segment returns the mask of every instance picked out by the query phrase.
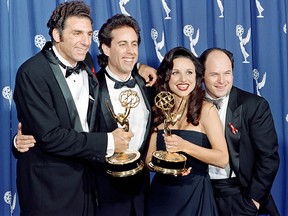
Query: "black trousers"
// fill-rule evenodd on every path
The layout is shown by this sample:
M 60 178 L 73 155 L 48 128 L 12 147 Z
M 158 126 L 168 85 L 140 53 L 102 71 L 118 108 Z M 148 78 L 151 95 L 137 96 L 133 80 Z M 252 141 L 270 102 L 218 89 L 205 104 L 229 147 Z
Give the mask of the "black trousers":
M 245 191 L 241 190 L 241 188 L 237 178 L 231 178 L 227 179 L 216 179 L 218 180 L 211 179 L 212 184 L 215 198 L 219 214 L 219 215 L 224 216 L 238 216 L 242 215 L 257 216 L 258 214 L 258 210 L 251 198 L 245 195 Z

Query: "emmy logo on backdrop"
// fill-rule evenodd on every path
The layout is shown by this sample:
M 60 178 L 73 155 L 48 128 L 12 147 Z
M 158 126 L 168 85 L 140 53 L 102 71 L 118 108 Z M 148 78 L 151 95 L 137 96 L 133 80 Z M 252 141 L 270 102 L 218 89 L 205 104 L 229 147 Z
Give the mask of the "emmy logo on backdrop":
M 176 176 L 180 174 L 187 169 L 185 167 L 187 159 L 185 155 L 178 153 L 173 153 L 166 151 L 158 150 L 152 153 L 152 161 L 148 164 L 151 169 L 155 171 L 163 174 L 167 174 Z M 186 107 L 186 100 L 182 99 L 180 104 L 176 111 L 177 112 L 170 112 L 175 105 L 175 100 L 174 95 L 169 92 L 162 91 L 156 95 L 155 100 L 155 104 L 157 108 L 161 109 L 165 117 L 164 122 L 164 131 L 165 135 L 170 136 L 171 132 L 169 125 L 175 125 L 177 121 L 181 119 Z
M 264 9 L 261 4 L 259 0 L 255 0 L 256 5 L 259 15 L 258 14 L 257 18 L 264 18 L 264 15 L 263 17 L 262 13 L 264 10 Z
M 260 89 L 261 89 L 265 86 L 266 80 L 266 72 L 265 72 L 261 81 L 259 83 L 258 79 L 259 81 L 259 73 L 258 69 L 253 69 L 252 71 L 253 79 L 255 80 L 256 84 L 256 91 L 258 96 L 261 96 Z
M 236 28 L 236 35 L 238 36 L 240 43 L 240 47 L 242 54 L 244 58 L 244 61 L 241 63 L 248 63 L 250 62 L 246 59 L 249 57 L 249 53 L 246 51 L 245 46 L 250 40 L 251 32 L 251 28 L 249 28 L 247 34 L 245 38 L 242 37 L 244 32 L 244 29 L 242 25 L 237 25 Z
M 224 18 L 224 8 L 223 4 L 221 0 L 217 0 L 217 4 L 220 11 L 220 13 L 219 18 Z
M 9 109 L 11 112 L 12 101 L 13 97 L 13 93 L 11 87 L 9 86 L 5 86 L 2 90 L 2 94 L 3 98 L 7 99 L 9 102 Z
M 107 170 L 106 172 L 112 176 L 117 177 L 122 177 L 131 176 L 136 174 L 142 170 L 144 166 L 144 164 L 140 157 L 140 153 L 136 150 L 128 149 L 124 152 L 115 152 L 111 157 L 107 158 Z M 106 105 L 113 118 L 122 126 L 124 126 L 124 131 L 129 131 L 129 122 L 128 118 L 130 113 L 131 108 L 137 107 L 140 101 L 140 99 L 136 92 L 130 89 L 122 91 L 119 96 L 119 100 L 121 104 L 125 109 L 124 113 L 120 113 L 116 115 L 109 104 L 108 100 L 106 100 Z
M 94 30 L 93 32 L 93 36 L 92 37 L 94 42 L 97 43 L 97 47 L 99 47 L 100 43 L 98 35 L 99 34 L 99 30 Z
M 163 58 L 163 57 L 160 51 L 164 46 L 165 39 L 164 34 L 164 32 L 162 32 L 162 38 L 160 42 L 157 42 L 158 34 L 157 30 L 153 28 L 151 30 L 151 37 L 153 40 L 154 41 L 155 49 L 156 54 L 159 61 L 160 62 L 162 62 Z
M 171 11 L 171 10 L 168 6 L 166 1 L 164 0 L 162 0 L 162 4 L 165 11 L 166 15 L 165 19 L 171 19 L 171 16 L 169 15 Z
M 41 50 L 44 46 L 46 44 L 46 40 L 44 36 L 40 34 L 41 35 L 35 35 L 34 40 L 34 42 L 35 46 Z
M 131 15 L 129 14 L 124 6 L 130 1 L 128 0 L 120 0 L 119 2 L 119 6 L 122 14 L 129 16 Z
M 10 215 L 13 216 L 13 212 L 14 212 L 16 206 L 16 202 L 17 198 L 16 199 L 16 194 L 15 192 L 13 196 L 11 191 L 7 191 L 6 193 L 5 191 L 4 198 L 3 196 L 5 203 L 7 203 L 10 207 Z
M 197 43 L 198 43 L 199 37 L 199 27 L 197 30 L 196 35 L 194 39 L 192 37 L 194 33 L 194 27 L 191 25 L 185 25 L 183 29 L 183 33 L 189 38 L 190 42 L 190 49 L 193 54 L 197 57 L 198 57 L 197 53 L 196 53 L 194 48 Z

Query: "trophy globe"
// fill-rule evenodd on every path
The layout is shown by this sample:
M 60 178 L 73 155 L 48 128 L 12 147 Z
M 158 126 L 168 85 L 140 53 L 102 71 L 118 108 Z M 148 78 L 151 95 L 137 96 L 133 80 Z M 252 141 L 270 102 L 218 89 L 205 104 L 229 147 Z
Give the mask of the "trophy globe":
M 114 177 L 125 177 L 134 175 L 143 170 L 144 164 L 140 157 L 142 155 L 136 150 L 128 149 L 124 152 L 115 152 L 112 156 L 107 158 L 107 168 L 106 172 L 110 175 Z M 130 89 L 122 91 L 119 96 L 119 100 L 121 104 L 125 109 L 124 113 L 121 113 L 116 115 L 110 106 L 106 99 L 106 105 L 109 111 L 112 116 L 116 121 L 118 123 L 122 126 L 124 126 L 123 130 L 127 132 L 129 131 L 129 122 L 128 118 L 130 113 L 131 108 L 137 107 L 140 101 L 140 99 L 136 92 Z
M 158 150 L 152 153 L 152 159 L 148 165 L 153 171 L 164 174 L 175 175 L 173 176 L 181 175 L 182 172 L 186 170 L 185 165 L 186 167 L 186 160 L 187 160 L 186 156 L 180 153 L 173 153 L 163 150 Z M 184 99 L 183 98 L 175 114 L 171 111 L 175 105 L 175 100 L 174 95 L 169 92 L 163 91 L 156 95 L 155 100 L 155 106 L 160 109 L 161 109 L 164 115 L 164 131 L 165 135 L 170 136 L 172 131 L 169 129 L 169 125 L 175 125 L 176 123 L 182 116 L 186 107 L 186 101 L 181 111 L 178 113 Z

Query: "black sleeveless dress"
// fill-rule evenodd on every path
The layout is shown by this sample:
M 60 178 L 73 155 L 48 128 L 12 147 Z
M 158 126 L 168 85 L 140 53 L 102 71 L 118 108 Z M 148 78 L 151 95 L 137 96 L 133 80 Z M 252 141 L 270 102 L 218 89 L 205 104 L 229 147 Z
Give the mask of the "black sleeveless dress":
M 208 173 L 208 165 L 192 157 L 185 154 L 187 158 L 186 168 L 192 167 L 190 174 L 186 176 L 180 176 L 176 177 L 171 175 L 167 175 L 156 173 L 152 181 L 148 198 L 147 216 L 158 216 L 162 215 L 169 216 L 217 216 L 218 214 L 211 184 Z M 186 140 L 203 147 L 212 148 L 206 135 L 197 131 L 181 130 L 172 130 L 172 134 L 176 134 Z M 165 146 L 162 134 L 163 134 L 163 130 L 159 130 L 157 137 L 157 150 L 166 150 Z

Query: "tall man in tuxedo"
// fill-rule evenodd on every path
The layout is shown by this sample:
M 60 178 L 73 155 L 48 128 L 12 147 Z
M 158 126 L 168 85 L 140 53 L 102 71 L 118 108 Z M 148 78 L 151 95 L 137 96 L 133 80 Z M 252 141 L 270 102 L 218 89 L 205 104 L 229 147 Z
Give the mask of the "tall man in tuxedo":
M 99 48 L 101 54 L 98 57 L 98 63 L 102 69 L 96 74 L 100 84 L 99 102 L 101 112 L 99 117 L 100 125 L 99 130 L 103 132 L 109 132 L 114 130 L 118 127 L 117 122 L 113 119 L 106 106 L 106 99 L 116 114 L 120 113 L 124 113 L 124 107 L 122 107 L 118 97 L 121 92 L 130 88 L 137 93 L 140 99 L 140 104 L 136 107 L 131 109 L 129 117 L 130 128 L 134 135 L 129 144 L 129 149 L 138 150 L 144 159 L 146 154 L 151 120 L 151 109 L 150 104 L 153 99 L 153 89 L 146 87 L 143 79 L 138 75 L 137 70 L 134 66 L 138 58 L 138 48 L 141 41 L 139 25 L 135 19 L 129 16 L 118 14 L 107 20 L 100 29 L 98 35 L 100 43 Z M 144 215 L 145 198 L 149 184 L 149 172 L 145 169 L 136 175 L 125 177 L 115 177 L 109 176 L 106 171 L 104 166 L 102 172 L 99 168 L 97 179 L 99 201 L 99 205 L 96 212 L 97 215 L 119 215 L 123 216 Z M 113 148 L 109 151 L 113 154 Z
M 23 126 L 23 133 L 33 135 L 37 143 L 34 148 L 24 153 L 14 152 L 17 159 L 17 189 L 21 211 L 21 215 L 56 215 L 94 215 L 95 206 L 93 201 L 96 200 L 94 192 L 91 188 L 90 175 L 90 169 L 95 162 L 104 163 L 106 154 L 108 138 L 106 133 L 91 133 L 97 130 L 97 114 L 96 109 L 98 105 L 99 84 L 91 70 L 94 62 L 86 55 L 91 44 L 92 33 L 92 21 L 89 7 L 82 1 L 61 3 L 53 12 L 47 24 L 52 41 L 47 43 L 41 51 L 21 65 L 17 73 L 14 95 L 18 117 Z M 116 151 L 125 151 L 133 134 L 122 130 L 115 127 L 111 132 L 112 145 Z
M 256 215 L 263 213 L 268 213 L 271 215 L 279 215 L 277 208 L 270 193 L 272 185 L 276 175 L 279 166 L 278 141 L 270 108 L 268 102 L 263 98 L 245 91 L 233 86 L 233 73 L 234 63 L 233 54 L 225 49 L 216 48 L 212 48 L 203 52 L 200 59 L 204 67 L 204 78 L 207 100 L 213 100 L 219 104 L 219 114 L 225 131 L 225 135 L 228 146 L 230 162 L 228 167 L 224 169 L 210 166 L 209 171 L 210 176 L 214 190 L 217 205 L 221 216 L 230 215 Z

